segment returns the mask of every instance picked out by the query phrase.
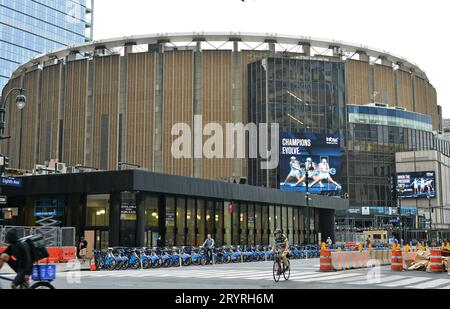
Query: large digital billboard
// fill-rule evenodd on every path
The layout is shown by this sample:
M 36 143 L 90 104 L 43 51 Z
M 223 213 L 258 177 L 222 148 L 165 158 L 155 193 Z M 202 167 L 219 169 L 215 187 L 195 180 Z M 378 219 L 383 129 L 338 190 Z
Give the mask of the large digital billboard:
M 280 189 L 284 191 L 299 192 L 309 192 L 313 194 L 338 194 L 341 190 L 341 165 L 342 161 L 339 135 L 335 134 L 329 135 L 318 134 L 307 132 L 300 133 L 286 132 L 280 132 Z
M 397 173 L 397 192 L 399 198 L 427 198 L 428 195 L 432 198 L 436 197 L 435 173 L 431 171 L 432 172 L 419 172 L 401 173 Z

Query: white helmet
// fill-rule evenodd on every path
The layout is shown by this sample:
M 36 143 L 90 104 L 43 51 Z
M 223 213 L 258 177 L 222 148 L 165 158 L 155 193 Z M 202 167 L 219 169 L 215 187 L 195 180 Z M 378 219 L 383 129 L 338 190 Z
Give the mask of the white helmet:
M 289 159 L 293 160 L 296 160 L 296 157 L 293 156 Z

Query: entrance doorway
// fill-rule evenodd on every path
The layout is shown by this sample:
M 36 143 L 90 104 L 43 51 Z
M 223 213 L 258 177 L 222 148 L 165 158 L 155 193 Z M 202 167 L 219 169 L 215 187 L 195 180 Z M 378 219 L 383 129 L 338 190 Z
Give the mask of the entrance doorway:
M 145 246 L 150 248 L 155 247 L 157 247 L 157 242 L 159 234 L 159 231 L 157 230 L 147 230 L 145 234 L 145 238 L 144 240 Z
M 95 230 L 95 244 L 94 248 L 97 250 L 106 249 L 109 247 L 109 231 L 107 230 Z

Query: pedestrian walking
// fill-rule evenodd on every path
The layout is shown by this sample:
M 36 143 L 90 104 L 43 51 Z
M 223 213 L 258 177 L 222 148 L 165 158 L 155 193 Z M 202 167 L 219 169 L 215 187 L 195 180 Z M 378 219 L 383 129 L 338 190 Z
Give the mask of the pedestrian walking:
M 208 256 L 208 263 L 213 263 L 212 258 L 212 254 L 213 254 L 212 250 L 214 249 L 215 242 L 212 238 L 211 234 L 208 234 L 206 239 L 202 246 L 204 247 L 206 251 L 206 255 Z

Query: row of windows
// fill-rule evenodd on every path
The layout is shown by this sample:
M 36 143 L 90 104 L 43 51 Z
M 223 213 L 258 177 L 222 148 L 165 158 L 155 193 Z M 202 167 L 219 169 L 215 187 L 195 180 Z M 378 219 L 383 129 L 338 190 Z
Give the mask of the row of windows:
M 310 238 L 310 242 L 316 241 L 319 228 L 319 212 L 314 209 L 309 209 L 309 222 L 307 218 L 308 212 L 305 208 L 262 205 L 250 203 L 236 203 L 179 197 L 167 197 L 163 198 L 164 204 L 161 209 L 159 204 L 161 200 L 158 196 L 147 195 L 144 199 L 145 215 L 145 230 L 158 230 L 165 240 L 165 246 L 201 245 L 207 234 L 211 234 L 218 246 L 225 245 L 269 245 L 273 232 L 277 228 L 282 228 L 292 243 L 297 244 L 304 243 L 307 234 Z M 87 201 L 87 227 L 96 227 L 109 226 L 109 209 L 107 197 L 101 198 L 90 196 Z M 309 223 L 310 230 L 306 231 Z M 133 228 L 130 233 L 135 234 Z
M 75 23 L 68 23 L 64 26 L 58 27 L 44 21 L 23 15 L 23 14 L 4 8 L 0 8 L 0 15 L 3 25 L 8 26 L 6 34 L 5 32 L 6 37 L 11 37 L 16 38 L 10 29 L 14 29 L 23 31 L 44 37 L 51 40 L 64 43 L 67 45 L 71 42 L 79 40 L 84 37 L 85 24 L 83 22 L 79 21 Z
M 305 209 L 294 207 L 270 206 L 247 203 L 233 203 L 231 207 L 228 202 L 220 202 L 167 197 L 165 209 L 165 236 L 166 246 L 177 246 L 193 244 L 201 245 L 207 234 L 211 234 L 215 240 L 217 245 L 230 245 L 234 244 L 251 245 L 267 245 L 271 242 L 273 231 L 277 228 L 282 228 L 292 243 L 297 244 L 304 243 L 308 221 L 305 218 Z M 319 222 L 319 212 L 310 208 L 310 242 L 316 241 Z
M 25 0 L 2 0 L 1 5 L 23 13 L 32 17 L 41 19 L 59 26 L 63 26 L 67 21 L 71 22 L 72 19 L 78 20 L 84 20 L 86 8 L 70 0 L 57 1 L 53 0 L 49 3 L 45 3 L 34 0 L 35 1 Z

